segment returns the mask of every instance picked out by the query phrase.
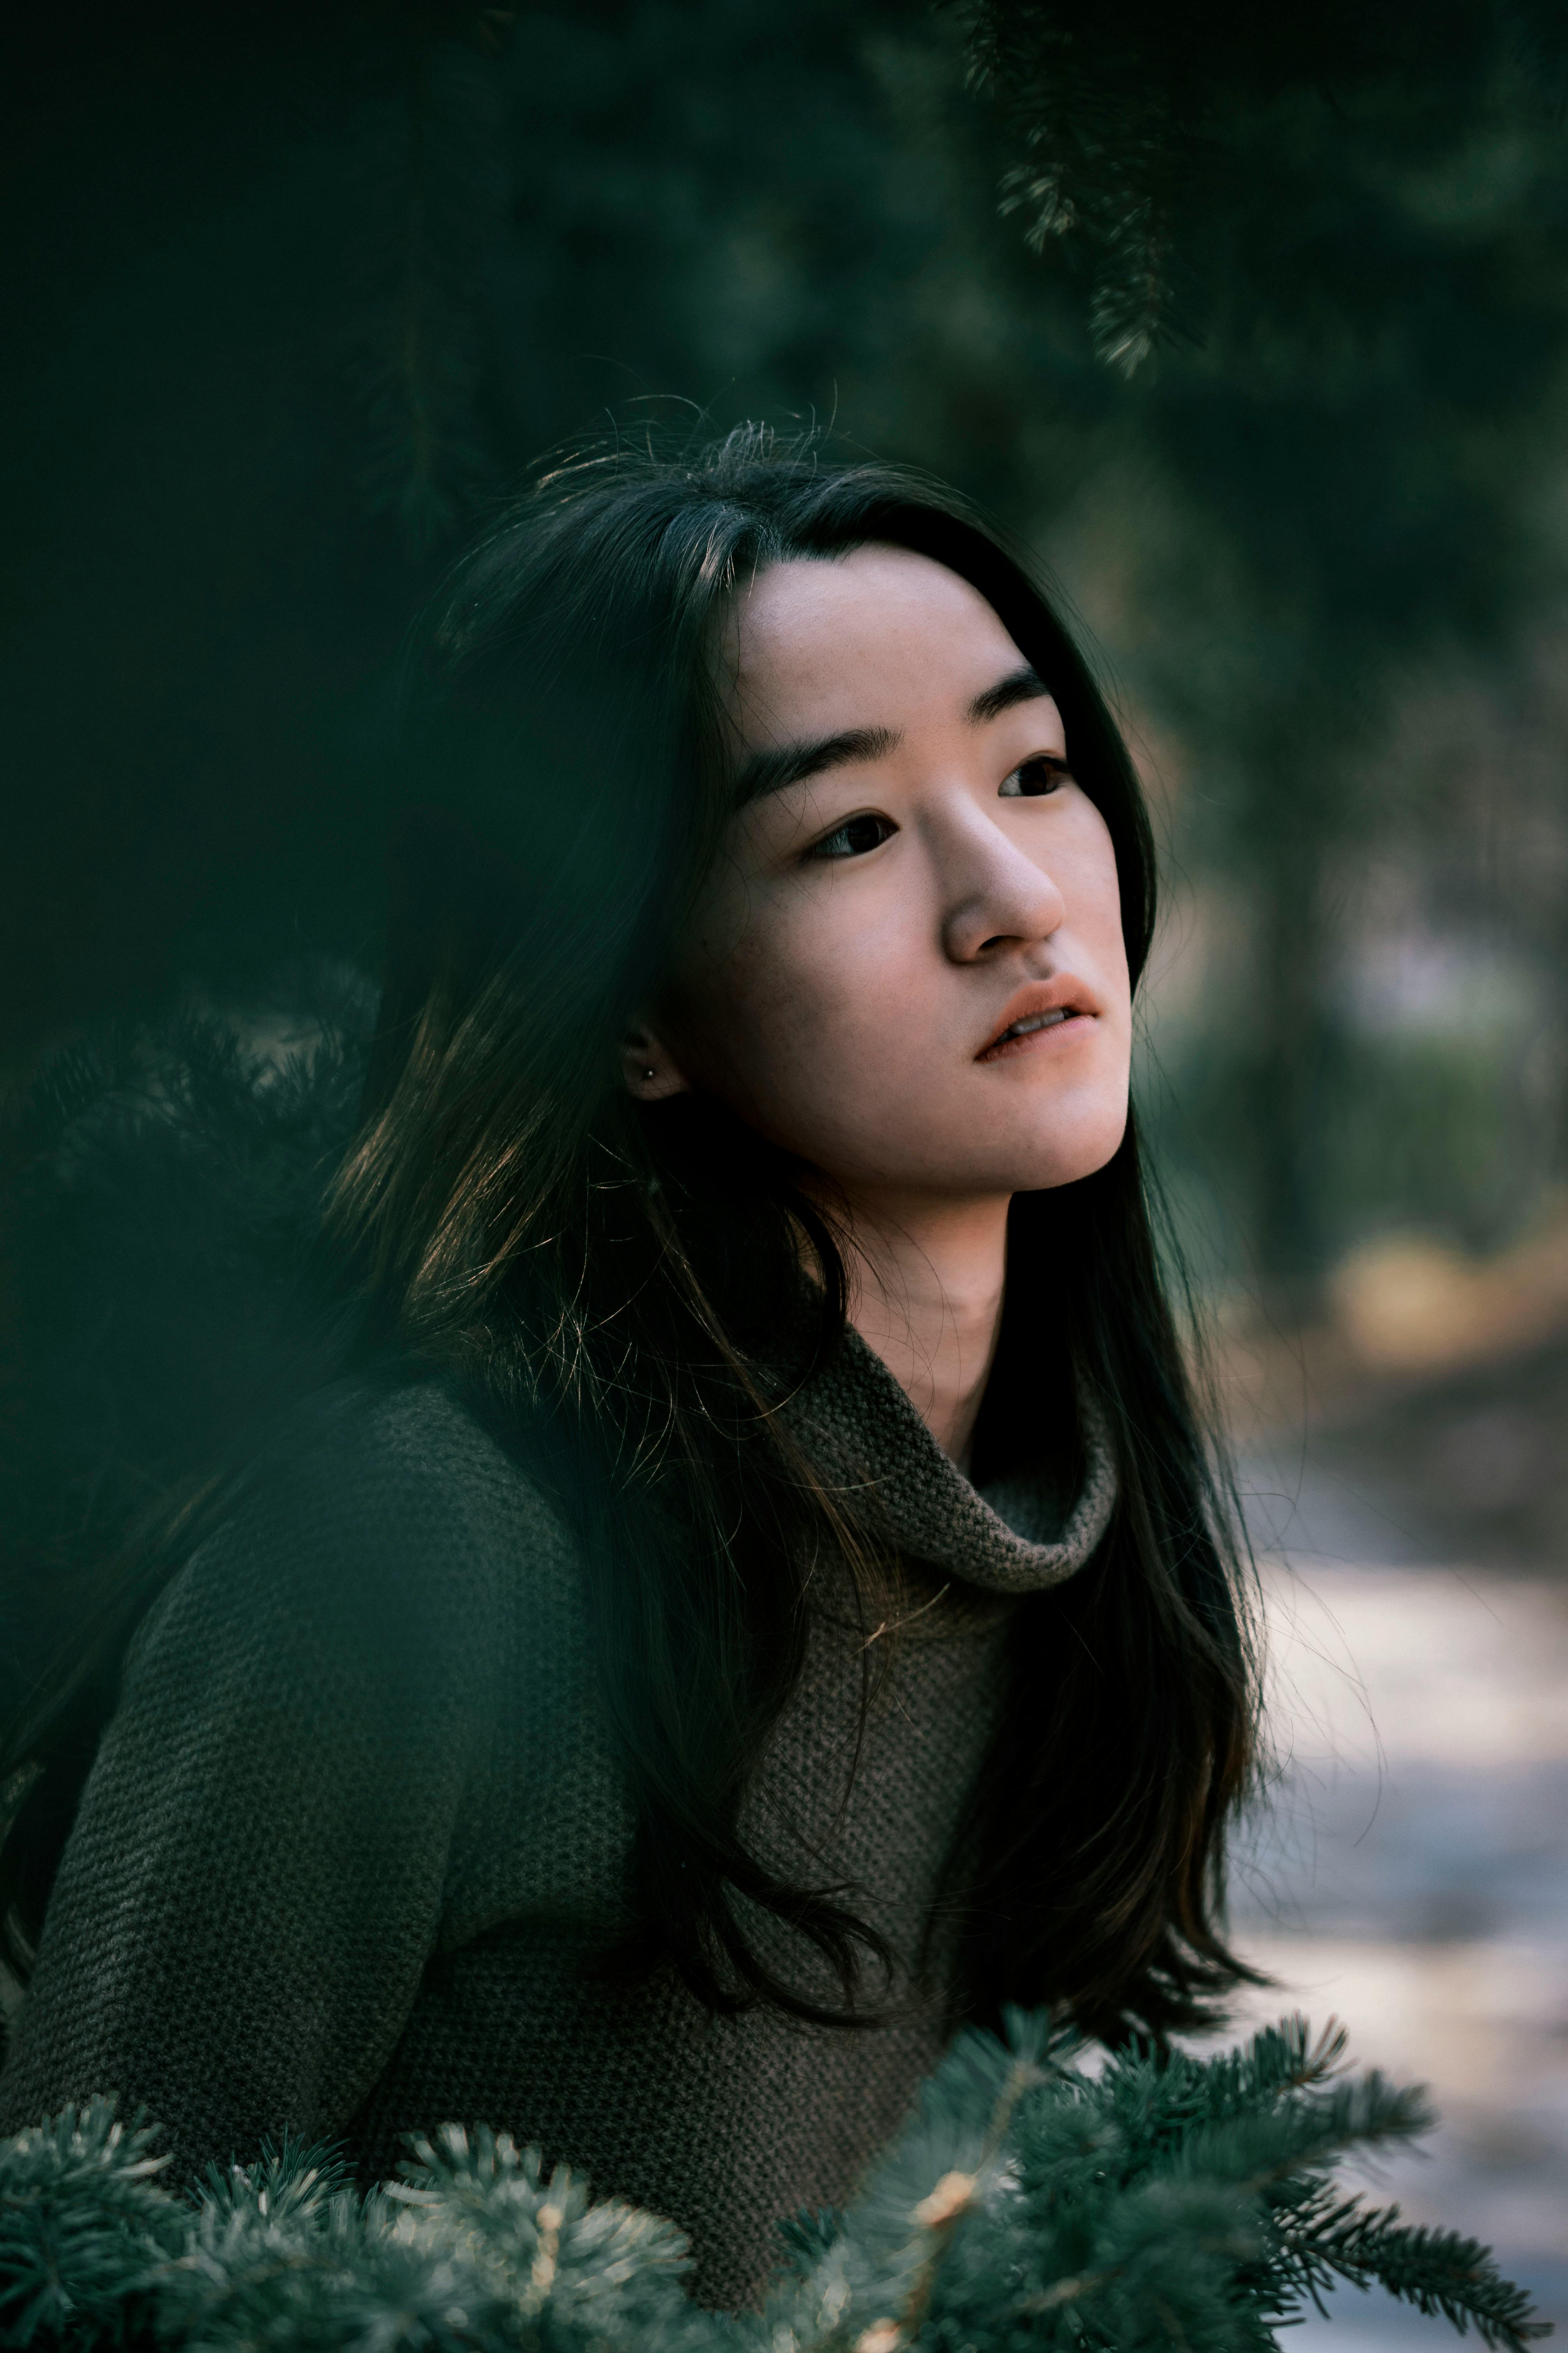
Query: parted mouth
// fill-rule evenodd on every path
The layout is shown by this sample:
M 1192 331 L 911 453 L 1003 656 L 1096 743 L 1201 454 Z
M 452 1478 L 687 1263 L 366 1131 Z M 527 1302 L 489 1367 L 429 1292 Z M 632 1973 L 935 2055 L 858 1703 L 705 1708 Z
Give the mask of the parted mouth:
M 976 1055 L 976 1060 L 985 1060 L 1011 1043 L 1041 1030 L 1060 1027 L 1077 1018 L 1093 1017 L 1098 1009 L 1086 987 L 1070 976 L 1060 976 L 1051 982 L 1037 984 L 1016 995 L 1005 1009 L 1004 1021 Z

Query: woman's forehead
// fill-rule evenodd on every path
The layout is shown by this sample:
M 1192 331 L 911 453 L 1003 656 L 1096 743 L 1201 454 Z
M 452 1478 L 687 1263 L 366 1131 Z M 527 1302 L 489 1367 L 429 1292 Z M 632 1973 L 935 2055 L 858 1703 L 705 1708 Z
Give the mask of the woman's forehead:
M 726 632 L 724 680 L 732 717 L 749 738 L 783 722 L 816 728 L 903 723 L 922 707 L 960 709 L 1023 658 L 994 608 L 968 581 L 931 558 L 903 548 L 871 543 L 834 559 L 791 558 L 762 573 L 734 597 Z

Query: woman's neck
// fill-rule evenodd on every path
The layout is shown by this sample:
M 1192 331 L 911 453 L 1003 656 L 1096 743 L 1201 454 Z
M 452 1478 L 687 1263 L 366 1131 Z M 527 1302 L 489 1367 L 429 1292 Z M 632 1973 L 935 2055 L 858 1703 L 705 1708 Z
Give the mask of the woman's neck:
M 864 1341 L 883 1359 L 948 1456 L 964 1469 L 999 1334 L 1005 1276 L 1007 1198 L 993 1197 L 963 1202 L 863 1202 L 853 1205 L 850 1320 Z

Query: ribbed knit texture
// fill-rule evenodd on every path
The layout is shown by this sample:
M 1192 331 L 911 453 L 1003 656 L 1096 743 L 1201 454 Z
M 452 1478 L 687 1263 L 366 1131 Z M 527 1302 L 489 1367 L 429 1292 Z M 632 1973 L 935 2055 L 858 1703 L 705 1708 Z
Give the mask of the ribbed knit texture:
M 895 1551 L 974 1586 L 1017 1595 L 1060 1582 L 1086 1563 L 1108 1528 L 1116 1493 L 1115 1473 L 1102 1418 L 1090 1398 L 1081 1399 L 1082 1445 L 1075 1430 L 1041 1431 L 1039 1459 L 1028 1476 L 1008 1477 L 980 1492 L 957 1472 L 903 1390 L 851 1326 L 834 1359 L 787 1409 L 822 1474 L 835 1481 L 882 1531 Z
M 842 1581 L 825 1580 L 810 1627 L 806 1665 L 751 1799 L 750 1831 L 773 1863 L 814 1884 L 842 1883 L 898 1957 L 895 2015 L 871 2030 L 806 2029 L 769 2010 L 712 2020 L 667 1971 L 627 1991 L 595 1978 L 593 1962 L 627 1925 L 632 1818 L 600 1706 L 574 1541 L 537 1487 L 468 1412 L 435 1386 L 364 1402 L 320 1450 L 271 1478 L 173 1581 L 138 1638 L 64 1858 L 0 2087 L 0 2135 L 100 2091 L 164 2123 L 182 2168 L 253 2156 L 267 2135 L 341 2140 L 368 2177 L 394 2171 L 406 2130 L 483 2120 L 572 2164 L 594 2187 L 670 2215 L 691 2235 L 698 2297 L 728 2307 L 751 2302 L 779 2256 L 774 2223 L 800 2205 L 842 2201 L 898 2124 L 944 2042 L 942 1987 L 918 1981 L 916 1962 L 931 1901 L 1001 1705 L 1010 1595 L 1058 1580 L 1087 1560 L 1108 1519 L 1114 1484 L 1097 1427 L 1083 1433 L 1089 1472 L 1064 1514 L 1051 1467 L 985 1502 L 945 1459 L 882 1364 L 851 1335 L 833 1366 L 789 1409 L 824 1466 L 863 1491 L 868 1481 L 931 1601 L 886 1649 L 851 1788 L 866 1637 Z M 1068 1435 L 1043 1457 L 1078 1463 Z M 942 1603 L 955 1579 L 975 1606 Z

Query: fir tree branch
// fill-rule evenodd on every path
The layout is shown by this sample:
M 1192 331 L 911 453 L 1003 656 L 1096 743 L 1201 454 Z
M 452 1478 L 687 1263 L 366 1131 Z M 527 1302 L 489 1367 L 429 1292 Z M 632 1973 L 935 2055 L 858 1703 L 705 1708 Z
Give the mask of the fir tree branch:
M 672 2225 L 613 2200 L 594 2202 L 583 2182 L 483 2127 L 417 2140 L 400 2180 L 361 2194 L 331 2157 L 289 2145 L 249 2168 L 208 2175 L 184 2200 L 170 2194 L 149 2126 L 122 2129 L 101 2100 L 0 2145 L 0 2337 L 70 2353 L 132 2342 L 174 2353 L 300 2353 L 325 2346 L 449 2353 L 900 2353 L 903 2348 L 1085 2353 L 1272 2353 L 1275 2327 L 1339 2279 L 1384 2287 L 1502 2353 L 1522 2353 L 1542 2331 L 1523 2292 L 1500 2277 L 1488 2251 L 1457 2233 L 1419 2229 L 1336 2193 L 1325 2168 L 1333 2158 L 1425 2126 L 1421 2100 L 1378 2079 L 1329 2081 L 1343 2052 L 1337 2032 L 1314 2042 L 1299 2019 L 1221 2058 L 1121 2052 L 1095 2077 L 1061 2063 L 1068 2043 L 1044 2017 L 1009 2020 L 1010 2042 L 966 2035 L 927 2086 L 917 2120 L 847 2214 L 800 2219 L 784 2233 L 790 2254 L 760 2319 L 700 2311 L 685 2295 L 686 2243 Z
M 1082 280 L 1091 346 L 1103 363 L 1131 375 L 1164 350 L 1200 341 L 1218 294 L 1262 302 L 1267 288 L 1237 286 L 1237 224 L 1262 209 L 1275 213 L 1279 253 L 1310 237 L 1319 191 L 1353 165 L 1361 126 L 1388 106 L 1408 121 L 1412 90 L 1436 121 L 1460 90 L 1469 110 L 1529 111 L 1531 89 L 1568 120 L 1568 37 L 1551 0 L 1502 0 L 1502 5 L 1447 12 L 1438 32 L 1398 0 L 1321 0 L 1318 6 L 1240 10 L 1213 0 L 1176 12 L 1152 0 L 954 0 L 964 33 L 971 88 L 995 102 L 1016 159 L 1001 175 L 1000 210 L 1019 216 L 1030 248 L 1064 258 Z M 1300 144 L 1300 172 L 1270 171 L 1268 162 L 1283 125 Z

